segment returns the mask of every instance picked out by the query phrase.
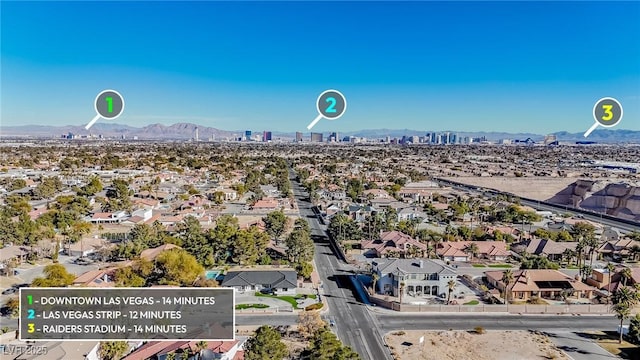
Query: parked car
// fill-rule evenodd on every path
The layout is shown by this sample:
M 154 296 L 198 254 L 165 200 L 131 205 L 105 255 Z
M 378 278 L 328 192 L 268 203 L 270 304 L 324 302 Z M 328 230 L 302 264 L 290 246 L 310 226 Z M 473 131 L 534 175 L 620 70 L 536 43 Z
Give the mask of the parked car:
M 14 294 L 17 290 L 16 288 L 12 287 L 7 289 L 2 292 L 2 295 L 7 295 Z
M 74 262 L 79 265 L 88 265 L 93 263 L 94 262 L 90 259 L 85 257 L 79 257 L 81 258 L 77 258 Z

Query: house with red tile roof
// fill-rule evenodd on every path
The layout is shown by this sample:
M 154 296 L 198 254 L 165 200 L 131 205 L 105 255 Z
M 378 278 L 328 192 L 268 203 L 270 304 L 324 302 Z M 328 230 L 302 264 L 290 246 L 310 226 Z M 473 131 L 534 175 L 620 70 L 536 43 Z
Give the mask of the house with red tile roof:
M 494 261 L 506 261 L 512 253 L 507 249 L 507 245 L 505 242 L 497 241 L 460 241 L 458 242 L 443 242 L 439 244 L 436 250 L 437 255 L 444 260 L 451 261 L 466 262 L 472 260 L 473 255 L 470 251 L 471 244 L 475 244 L 477 246 L 478 250 L 476 255 L 478 259 L 484 259 Z
M 364 250 L 363 254 L 366 256 L 382 258 L 390 257 L 391 258 L 400 258 L 421 257 L 427 249 L 427 245 L 422 243 L 408 235 L 398 231 L 391 231 L 387 232 L 383 232 L 378 239 L 370 240 L 365 240 L 361 242 L 362 249 Z
M 564 292 L 569 298 L 578 299 L 592 299 L 596 290 L 597 289 L 557 270 L 543 269 L 513 270 L 513 282 L 509 284 L 507 288 L 502 280 L 504 271 L 487 271 L 485 274 L 489 283 L 504 294 L 505 290 L 509 292 L 509 299 L 517 301 L 526 301 L 534 297 L 546 299 L 560 300 Z

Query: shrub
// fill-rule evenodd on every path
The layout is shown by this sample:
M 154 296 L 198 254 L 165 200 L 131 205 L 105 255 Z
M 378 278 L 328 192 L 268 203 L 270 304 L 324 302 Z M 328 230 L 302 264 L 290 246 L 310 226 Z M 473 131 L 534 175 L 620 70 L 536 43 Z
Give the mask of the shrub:
M 392 334 L 392 335 L 397 336 L 404 336 L 406 333 L 403 331 L 398 331 L 393 333 Z
M 474 332 L 477 334 L 484 334 L 486 332 L 484 328 L 480 326 L 478 326 L 474 328 Z
M 305 311 L 310 311 L 320 309 L 323 307 L 323 303 L 315 303 L 310 305 L 309 304 L 306 308 L 305 306 Z

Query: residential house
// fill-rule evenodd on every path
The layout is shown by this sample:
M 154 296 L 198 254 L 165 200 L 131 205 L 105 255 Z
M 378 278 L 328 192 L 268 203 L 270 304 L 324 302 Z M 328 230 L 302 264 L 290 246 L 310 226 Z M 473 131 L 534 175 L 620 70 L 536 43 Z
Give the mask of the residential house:
M 427 245 L 415 239 L 408 235 L 398 231 L 391 231 L 387 232 L 381 232 L 379 239 L 369 240 L 365 240 L 361 242 L 364 255 L 370 257 L 393 257 L 408 258 L 422 255 L 427 249 Z
M 368 217 L 376 214 L 379 211 L 372 206 L 368 205 L 350 204 L 346 211 L 348 216 L 357 222 L 361 222 L 365 221 Z
M 363 194 L 365 198 L 379 199 L 387 199 L 392 198 L 387 191 L 386 191 L 382 189 L 368 189 L 363 192 Z
M 10 266 L 16 266 L 21 264 L 27 257 L 29 253 L 29 248 L 22 246 L 10 245 L 2 248 L 0 252 L 0 273 L 8 276 L 12 276 L 15 274 L 8 274 L 6 273 Z
M 518 244 L 513 245 L 513 249 L 520 253 L 525 253 L 540 256 L 544 256 L 553 261 L 561 261 L 564 257 L 565 251 L 569 250 L 574 251 L 576 250 L 577 242 L 557 242 L 549 239 L 531 238 L 525 240 Z
M 103 212 L 93 213 L 87 220 L 92 223 L 97 224 L 115 224 L 120 223 L 126 219 L 127 215 L 125 211 L 117 211 L 115 212 Z
M 416 219 L 426 219 L 427 215 L 424 213 L 420 207 L 412 206 L 410 207 L 402 208 L 397 212 L 398 216 L 398 221 L 406 221 Z
M 507 248 L 507 243 L 500 241 L 464 241 L 454 242 L 447 241 L 438 244 L 436 251 L 437 255 L 446 261 L 466 262 L 472 260 L 474 256 L 471 251 L 471 244 L 475 244 L 477 247 L 477 251 L 476 258 L 491 261 L 505 261 L 511 256 L 511 252 Z
M 225 274 L 221 287 L 232 287 L 241 292 L 248 291 L 263 291 L 261 290 L 271 291 L 278 295 L 295 295 L 298 285 L 296 270 L 290 270 L 281 269 L 277 270 L 250 270 L 230 271 Z
M 447 291 L 447 284 L 450 280 L 454 280 L 457 278 L 455 269 L 438 260 L 420 258 L 412 259 L 393 259 L 384 258 L 380 259 L 374 259 L 372 263 L 372 271 L 377 274 L 378 279 L 375 285 L 375 289 L 376 293 L 397 296 L 399 295 L 401 284 L 404 282 L 402 298 L 406 295 L 412 296 L 422 296 L 426 295 L 437 296 L 443 296 Z
M 73 281 L 72 286 L 91 287 L 115 287 L 114 276 L 115 272 L 119 267 L 111 267 L 104 269 L 92 270 L 84 273 L 80 275 Z
M 67 248 L 67 254 L 70 256 L 85 257 L 90 255 L 102 248 L 106 246 L 106 241 L 96 235 L 95 237 L 83 237 L 81 240 L 71 244 Z
M 555 300 L 561 300 L 564 294 L 567 298 L 580 299 L 591 299 L 597 289 L 580 281 L 557 270 L 543 269 L 529 269 L 513 271 L 514 279 L 508 288 L 509 294 L 509 299 L 517 301 L 526 301 L 534 297 Z M 504 294 L 505 290 L 505 283 L 501 280 L 505 271 L 487 271 L 485 274 L 489 284 L 496 288 Z
M 153 212 L 151 208 L 143 208 L 133 211 L 133 212 L 129 218 L 123 221 L 122 222 L 123 225 L 130 225 L 141 224 L 146 222 L 153 217 Z
M 143 344 L 122 358 L 122 360 L 160 360 L 167 359 L 169 354 L 176 354 L 176 359 L 181 358 L 182 354 L 189 353 L 198 355 L 188 359 L 206 359 L 229 360 L 240 360 L 244 358 L 242 347 L 244 341 L 235 340 L 225 341 L 206 341 L 207 347 L 200 352 L 198 345 L 198 341 L 150 341 Z
M 618 240 L 608 241 L 603 244 L 597 251 L 603 259 L 608 259 L 618 261 L 628 259 L 631 257 L 635 257 L 640 251 L 640 242 L 630 239 L 620 239 Z
M 276 210 L 279 206 L 279 204 L 277 200 L 272 198 L 266 198 L 259 200 L 254 204 L 252 208 L 253 210 L 268 211 L 268 212 Z
M 628 286 L 632 286 L 636 284 L 640 284 L 640 268 L 631 268 L 631 276 L 629 279 L 625 279 L 621 272 L 627 267 L 620 265 L 616 265 L 610 275 L 608 268 L 601 269 L 597 268 L 592 270 L 591 274 L 586 279 L 586 283 L 598 289 L 598 295 L 606 297 L 609 293 L 613 293 L 621 287 Z

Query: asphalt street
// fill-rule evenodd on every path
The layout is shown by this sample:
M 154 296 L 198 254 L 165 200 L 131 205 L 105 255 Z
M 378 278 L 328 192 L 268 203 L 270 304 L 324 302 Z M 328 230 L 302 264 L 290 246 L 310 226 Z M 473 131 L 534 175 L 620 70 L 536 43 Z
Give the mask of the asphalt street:
M 315 240 L 315 261 L 318 273 L 322 283 L 321 293 L 328 308 L 327 317 L 335 322 L 334 331 L 339 339 L 359 353 L 363 359 L 377 360 L 384 359 L 391 359 L 390 351 L 382 345 L 382 338 L 377 321 L 369 312 L 363 304 L 359 302 L 353 291 L 349 278 L 350 272 L 344 268 L 330 245 L 329 240 L 324 229 L 319 222 L 312 209 L 312 205 L 307 199 L 307 193 L 296 180 L 293 172 L 290 168 L 290 178 L 294 195 L 297 201 L 301 217 L 307 219 L 310 225 L 312 236 Z

